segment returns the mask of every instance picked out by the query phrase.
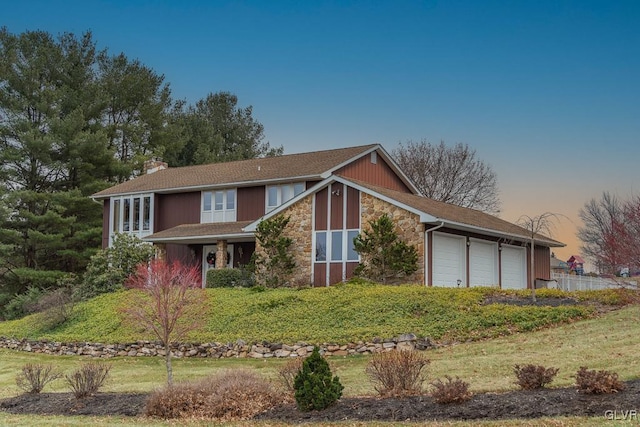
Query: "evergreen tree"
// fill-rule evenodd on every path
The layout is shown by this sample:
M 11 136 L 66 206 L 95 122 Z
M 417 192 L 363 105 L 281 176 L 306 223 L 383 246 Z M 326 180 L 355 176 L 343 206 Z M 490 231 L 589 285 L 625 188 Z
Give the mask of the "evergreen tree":
M 315 347 L 312 353 L 303 363 L 302 368 L 298 374 L 294 377 L 295 398 L 298 408 L 302 411 L 319 410 L 327 408 L 338 400 L 342 394 L 343 387 L 337 376 L 333 377 L 328 363 L 319 353 L 318 347 Z
M 361 256 L 362 260 L 355 271 L 356 275 L 378 282 L 385 283 L 414 273 L 417 269 L 417 263 L 418 257 L 416 248 L 400 240 L 394 229 L 395 225 L 388 215 L 384 214 L 378 219 L 369 223 L 370 228 L 362 231 L 354 240 L 354 248 Z

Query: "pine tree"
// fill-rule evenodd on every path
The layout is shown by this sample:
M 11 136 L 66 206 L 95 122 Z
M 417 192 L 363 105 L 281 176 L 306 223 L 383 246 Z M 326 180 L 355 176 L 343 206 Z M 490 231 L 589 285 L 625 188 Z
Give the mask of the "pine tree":
M 332 375 L 328 362 L 321 356 L 317 347 L 315 347 L 312 353 L 303 363 L 302 369 L 296 376 L 294 380 L 295 398 L 298 408 L 302 411 L 319 410 L 327 408 L 338 400 L 342 394 L 343 387 L 337 376 Z

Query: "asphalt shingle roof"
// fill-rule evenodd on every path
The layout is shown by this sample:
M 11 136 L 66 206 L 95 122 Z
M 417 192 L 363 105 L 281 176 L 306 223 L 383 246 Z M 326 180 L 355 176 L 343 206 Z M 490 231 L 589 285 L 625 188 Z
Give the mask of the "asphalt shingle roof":
M 365 182 L 349 179 L 352 182 L 396 201 L 449 223 L 453 222 L 487 230 L 492 230 L 501 233 L 513 236 L 519 236 L 525 238 L 530 238 L 530 233 L 527 229 L 492 215 L 476 210 L 438 201 L 414 194 L 400 192 L 381 187 L 375 186 Z M 538 233 L 535 237 L 536 242 L 545 244 L 556 247 L 565 246 L 562 242 L 557 241 L 546 236 Z
M 93 194 L 94 198 L 105 198 L 113 195 L 159 191 L 167 191 L 184 188 L 214 186 L 231 184 L 274 181 L 299 178 L 319 178 L 322 174 L 335 168 L 365 153 L 369 150 L 379 146 L 376 144 L 362 146 L 254 159 L 220 163 L 164 169 L 150 174 L 143 175 Z

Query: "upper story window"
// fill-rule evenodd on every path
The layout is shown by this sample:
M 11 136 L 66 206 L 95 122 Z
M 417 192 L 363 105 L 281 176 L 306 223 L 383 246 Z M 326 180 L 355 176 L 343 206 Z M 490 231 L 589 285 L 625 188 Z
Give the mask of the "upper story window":
M 140 238 L 149 235 L 153 233 L 153 199 L 152 194 L 140 194 L 135 195 L 112 197 L 110 203 L 110 241 L 115 233 L 124 233 L 133 234 Z
M 236 189 L 227 189 L 229 190 L 209 191 L 202 191 L 202 198 L 201 223 L 224 222 L 236 222 Z
M 301 193 L 305 191 L 305 183 L 303 182 L 288 184 L 266 186 L 266 211 L 267 213 Z

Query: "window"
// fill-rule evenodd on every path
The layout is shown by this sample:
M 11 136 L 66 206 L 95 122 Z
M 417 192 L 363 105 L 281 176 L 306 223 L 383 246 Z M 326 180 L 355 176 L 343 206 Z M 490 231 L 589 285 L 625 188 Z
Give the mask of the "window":
M 267 186 L 267 191 L 266 212 L 269 212 L 279 206 L 301 193 L 305 191 L 305 183 L 301 182 L 297 183 L 280 185 Z
M 224 222 L 232 222 L 236 221 L 236 189 L 228 189 L 230 190 L 210 191 L 206 191 L 202 192 L 202 202 L 201 223 Z
M 345 261 L 354 262 L 359 262 L 359 255 L 355 250 L 353 240 L 359 233 L 359 230 L 341 230 L 337 231 L 330 231 L 329 233 L 325 231 L 319 231 L 315 233 L 315 246 L 316 250 L 315 257 L 316 262 L 326 262 L 328 258 L 332 262 L 341 262 Z M 326 241 L 328 237 L 329 242 Z M 327 253 L 328 248 L 329 252 Z
M 110 227 L 111 233 L 110 240 L 115 233 L 127 233 L 135 235 L 141 238 L 153 233 L 153 199 L 151 195 L 133 195 L 131 196 L 111 197 Z

